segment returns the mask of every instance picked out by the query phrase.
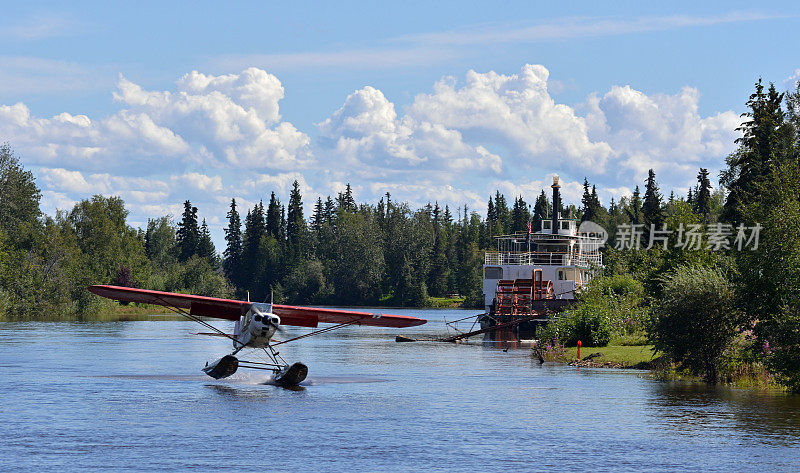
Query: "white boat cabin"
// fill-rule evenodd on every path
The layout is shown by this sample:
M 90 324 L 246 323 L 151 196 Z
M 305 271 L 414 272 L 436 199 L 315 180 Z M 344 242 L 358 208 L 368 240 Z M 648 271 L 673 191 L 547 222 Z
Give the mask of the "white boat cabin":
M 579 220 L 562 218 L 554 211 L 555 216 L 541 222 L 541 230 L 529 234 L 521 233 L 496 237 L 497 245 L 496 251 L 486 251 L 483 272 L 483 290 L 487 314 L 495 299 L 498 282 L 502 280 L 521 280 L 534 279 L 534 270 L 542 270 L 541 279 L 552 281 L 554 299 L 570 300 L 575 298 L 575 293 L 591 279 L 602 266 L 602 256 L 600 249 L 604 241 L 593 234 L 579 233 Z M 558 177 L 555 177 L 553 187 L 553 209 L 559 208 L 560 201 Z

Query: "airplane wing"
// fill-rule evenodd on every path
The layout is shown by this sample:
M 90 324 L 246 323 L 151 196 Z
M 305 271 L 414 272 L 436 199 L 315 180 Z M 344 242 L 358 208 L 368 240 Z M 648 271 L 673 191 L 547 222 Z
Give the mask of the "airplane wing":
M 87 287 L 89 291 L 100 296 L 120 301 L 152 304 L 187 310 L 193 315 L 231 320 L 238 320 L 241 315 L 245 314 L 252 304 L 251 302 L 142 289 L 107 285 L 94 285 Z M 410 327 L 424 324 L 428 321 L 416 317 L 333 309 L 301 307 L 273 304 L 272 311 L 280 317 L 282 325 L 317 327 L 318 323 L 348 324 L 393 327 Z
M 176 293 L 107 285 L 95 285 L 87 287 L 89 291 L 100 296 L 119 301 L 151 304 L 188 310 L 190 314 L 200 316 L 232 320 L 238 320 L 240 316 L 245 314 L 250 307 L 251 302 Z
M 356 311 L 334 309 L 302 307 L 273 304 L 272 311 L 281 318 L 281 323 L 286 324 L 285 320 L 315 318 L 320 323 L 347 324 L 390 327 L 402 328 L 426 324 L 427 320 L 410 316 L 360 312 Z

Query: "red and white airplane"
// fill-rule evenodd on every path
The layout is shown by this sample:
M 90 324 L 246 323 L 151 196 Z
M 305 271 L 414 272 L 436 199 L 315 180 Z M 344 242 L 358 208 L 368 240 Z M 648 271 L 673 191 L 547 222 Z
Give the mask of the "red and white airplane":
M 279 345 L 351 325 L 364 325 L 402 328 L 426 324 L 426 320 L 409 316 L 383 314 L 331 309 L 300 307 L 267 303 L 259 303 L 107 285 L 88 286 L 89 291 L 100 296 L 119 301 L 151 304 L 164 306 L 212 330 L 208 335 L 230 338 L 233 344 L 233 352 L 211 363 L 207 363 L 203 371 L 215 379 L 225 378 L 236 372 L 239 367 L 274 371 L 272 379 L 276 384 L 287 386 L 297 385 L 307 377 L 308 367 L 302 363 L 288 364 L 274 347 Z M 273 340 L 274 333 L 283 331 L 280 325 L 286 325 L 317 328 L 319 323 L 335 324 L 312 332 L 281 341 Z M 235 356 L 244 348 L 264 350 L 269 359 L 270 363 L 240 360 Z M 233 334 L 223 332 L 202 319 L 204 317 L 236 321 Z

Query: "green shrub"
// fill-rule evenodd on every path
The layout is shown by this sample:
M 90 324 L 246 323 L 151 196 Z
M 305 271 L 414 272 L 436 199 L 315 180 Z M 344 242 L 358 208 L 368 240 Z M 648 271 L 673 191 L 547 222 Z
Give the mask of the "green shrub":
M 609 345 L 620 346 L 642 346 L 648 344 L 648 339 L 645 333 L 638 333 L 632 334 L 618 335 L 612 338 Z
M 174 263 L 164 268 L 163 273 L 151 275 L 145 287 L 170 292 L 178 292 L 217 297 L 232 297 L 232 291 L 223 275 L 211 267 L 207 259 L 198 256 L 194 256 L 184 263 Z
M 579 340 L 586 346 L 603 346 L 608 344 L 612 333 L 612 325 L 608 315 L 599 308 L 590 304 L 582 304 L 573 309 L 566 311 L 560 315 L 550 324 L 553 336 L 568 346 L 575 346 Z
M 656 307 L 648 328 L 648 334 L 656 349 L 694 373 L 702 375 L 707 381 L 713 383 L 717 381 L 723 353 L 734 341 L 742 317 L 734 305 L 734 287 L 718 269 L 697 265 L 680 267 L 662 278 L 663 286 L 662 290 L 663 296 Z
M 642 284 L 629 275 L 617 275 L 609 277 L 600 277 L 595 279 L 578 295 L 579 301 L 576 305 L 554 317 L 552 322 L 541 332 L 541 336 L 558 340 L 568 346 L 575 346 L 579 339 L 584 346 L 606 346 L 613 337 L 642 335 L 649 312 L 645 304 L 644 289 Z

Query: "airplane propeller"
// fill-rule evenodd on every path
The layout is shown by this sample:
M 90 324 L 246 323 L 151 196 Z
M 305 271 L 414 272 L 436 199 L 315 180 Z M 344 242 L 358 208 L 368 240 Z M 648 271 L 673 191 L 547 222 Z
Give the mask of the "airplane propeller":
M 286 332 L 286 331 L 283 327 L 278 324 L 274 323 L 270 317 L 266 322 L 270 325 L 275 328 L 276 332 L 280 333 L 282 334 Z
M 255 316 L 255 320 L 264 324 L 272 326 L 276 332 L 281 333 L 285 333 L 285 329 L 280 325 L 274 322 L 272 317 L 269 315 L 259 315 L 261 314 Z

